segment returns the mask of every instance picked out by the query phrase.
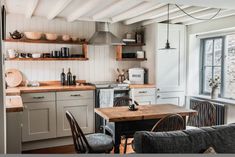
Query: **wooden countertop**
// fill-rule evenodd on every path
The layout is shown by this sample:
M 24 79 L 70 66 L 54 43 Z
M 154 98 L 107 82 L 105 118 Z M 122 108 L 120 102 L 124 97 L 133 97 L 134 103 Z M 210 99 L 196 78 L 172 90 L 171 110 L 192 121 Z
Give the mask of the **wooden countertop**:
M 21 96 L 6 96 L 6 112 L 19 112 L 23 111 L 23 104 Z
M 131 84 L 130 83 L 129 88 L 155 88 L 155 85 L 153 84 Z
M 138 110 L 136 111 L 130 111 L 128 110 L 128 106 L 120 107 L 99 108 L 95 108 L 95 112 L 102 117 L 108 121 L 111 122 L 131 121 L 136 120 L 155 119 L 162 118 L 170 114 L 179 114 L 182 116 L 187 116 L 191 114 L 197 114 L 197 111 L 189 109 L 186 109 L 182 107 L 176 105 L 170 104 L 157 104 L 155 105 L 142 105 L 138 106 Z

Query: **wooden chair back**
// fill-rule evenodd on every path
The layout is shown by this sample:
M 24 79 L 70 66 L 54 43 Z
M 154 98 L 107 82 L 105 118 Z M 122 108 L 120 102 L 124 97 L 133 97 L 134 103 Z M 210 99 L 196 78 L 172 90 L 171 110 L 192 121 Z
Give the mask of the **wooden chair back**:
M 211 103 L 207 101 L 203 101 L 196 104 L 196 105 L 191 108 L 199 113 L 196 115 L 190 115 L 188 119 L 187 125 L 189 126 L 202 127 L 207 126 L 211 126 L 216 125 L 216 107 Z
M 180 130 L 184 130 L 185 126 L 183 117 L 181 115 L 177 114 L 171 114 L 159 120 L 152 129 L 151 131 L 154 132 L 158 132 L 171 131 Z
M 66 111 L 66 116 L 69 122 L 71 129 L 74 145 L 75 149 L 77 153 L 89 153 L 91 150 L 91 148 L 88 143 L 86 138 L 78 124 L 74 117 L 71 113 L 72 112 Z
M 127 106 L 131 103 L 129 102 L 132 102 L 132 99 L 128 97 L 116 97 L 114 100 L 114 105 L 112 106 L 116 107 L 123 106 Z M 137 105 L 140 105 L 135 101 L 134 100 L 135 105 L 139 106 Z

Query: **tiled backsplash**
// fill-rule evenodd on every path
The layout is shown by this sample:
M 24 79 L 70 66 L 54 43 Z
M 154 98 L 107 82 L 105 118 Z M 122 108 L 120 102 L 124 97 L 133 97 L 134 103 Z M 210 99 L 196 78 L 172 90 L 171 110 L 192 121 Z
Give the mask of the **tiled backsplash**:
M 139 67 L 141 63 L 137 62 L 124 62 L 116 61 L 115 56 L 115 51 L 114 47 L 110 46 L 95 46 L 89 45 L 88 49 L 88 53 L 89 61 L 6 61 L 6 69 L 11 68 L 16 68 L 20 70 L 24 75 L 26 79 L 33 80 L 43 81 L 48 80 L 59 80 L 62 68 L 65 68 L 66 73 L 68 68 L 71 68 L 72 73 L 78 77 L 78 79 L 84 79 L 88 81 L 114 81 L 116 78 L 116 68 L 123 68 L 127 69 L 133 67 Z M 34 17 L 31 19 L 26 19 L 23 15 L 9 14 L 7 17 L 7 32 L 12 32 L 16 29 L 21 32 L 27 31 L 31 31 L 48 32 L 60 34 L 68 34 L 72 36 L 77 36 L 80 38 L 85 38 L 89 39 L 95 30 L 95 22 L 75 22 L 69 23 L 62 19 L 57 19 L 50 21 L 44 18 L 38 17 Z M 37 53 L 42 53 L 49 52 L 53 50 L 59 49 L 64 46 L 69 47 L 71 51 L 80 51 L 81 47 L 77 45 L 46 44 L 13 43 L 5 43 L 5 52 L 9 49 L 15 49 L 20 52 Z M 113 33 L 120 37 L 125 33 L 131 31 L 136 27 L 125 26 L 121 24 L 113 24 L 110 29 Z

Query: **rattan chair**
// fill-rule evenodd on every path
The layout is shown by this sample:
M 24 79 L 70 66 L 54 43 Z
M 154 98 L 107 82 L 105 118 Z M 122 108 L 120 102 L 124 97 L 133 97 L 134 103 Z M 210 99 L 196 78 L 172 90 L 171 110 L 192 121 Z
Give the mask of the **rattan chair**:
M 159 120 L 154 126 L 151 131 L 154 132 L 160 132 L 169 131 L 184 130 L 185 126 L 184 120 L 182 116 L 178 114 L 171 114 Z
M 187 128 L 189 128 L 192 126 L 194 127 L 198 127 L 211 126 L 216 125 L 216 107 L 211 103 L 207 101 L 202 101 L 191 107 L 192 109 L 197 111 L 199 113 L 196 115 L 191 115 L 189 116 L 187 124 Z M 189 125 L 190 127 L 188 127 Z
M 128 97 L 116 97 L 114 100 L 114 105 L 112 106 L 117 107 L 124 106 L 128 106 L 131 101 L 132 103 L 132 99 Z M 106 123 L 105 127 L 104 125 L 105 132 L 107 132 L 113 136 L 114 136 L 114 123 L 110 122 Z M 125 139 L 124 148 L 124 153 L 126 153 L 127 145 L 128 145 L 127 141 L 128 143 L 128 138 L 133 138 L 133 135 L 124 135 L 123 134 L 122 139 Z M 134 102 L 137 107 L 139 105 L 135 100 Z
M 66 116 L 69 122 L 71 129 L 73 139 L 75 150 L 78 153 L 109 153 L 113 148 L 113 141 L 111 137 L 107 135 L 99 133 L 93 134 L 84 135 L 83 131 L 82 131 L 74 117 L 69 111 L 66 111 Z

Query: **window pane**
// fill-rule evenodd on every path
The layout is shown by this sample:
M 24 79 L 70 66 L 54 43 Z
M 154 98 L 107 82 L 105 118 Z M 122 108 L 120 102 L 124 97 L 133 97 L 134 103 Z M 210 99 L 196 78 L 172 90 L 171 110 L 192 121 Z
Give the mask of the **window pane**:
M 209 81 L 212 77 L 212 67 L 204 67 L 204 78 L 203 82 L 204 88 L 203 86 L 204 92 L 211 92 L 211 88 L 209 86 Z
M 212 58 L 213 54 L 212 56 L 213 50 L 213 40 L 206 40 L 205 43 L 205 47 L 204 51 L 205 49 L 204 55 L 205 53 L 204 65 L 208 66 L 212 66 Z
M 227 51 L 226 49 L 227 54 L 226 57 L 227 55 L 225 62 L 225 79 L 224 92 L 225 90 L 224 96 L 228 98 L 232 98 L 235 99 L 235 35 L 230 35 L 228 36 L 226 42 L 227 40 L 226 46 L 227 44 Z
M 214 69 L 213 75 L 214 73 L 213 80 L 217 75 L 220 79 L 221 81 L 221 67 L 214 67 L 213 71 Z M 220 89 L 221 83 L 219 86 L 219 92 L 220 94 Z
M 215 39 L 214 42 L 214 65 L 216 66 L 220 66 L 221 65 L 222 55 L 222 39 Z

